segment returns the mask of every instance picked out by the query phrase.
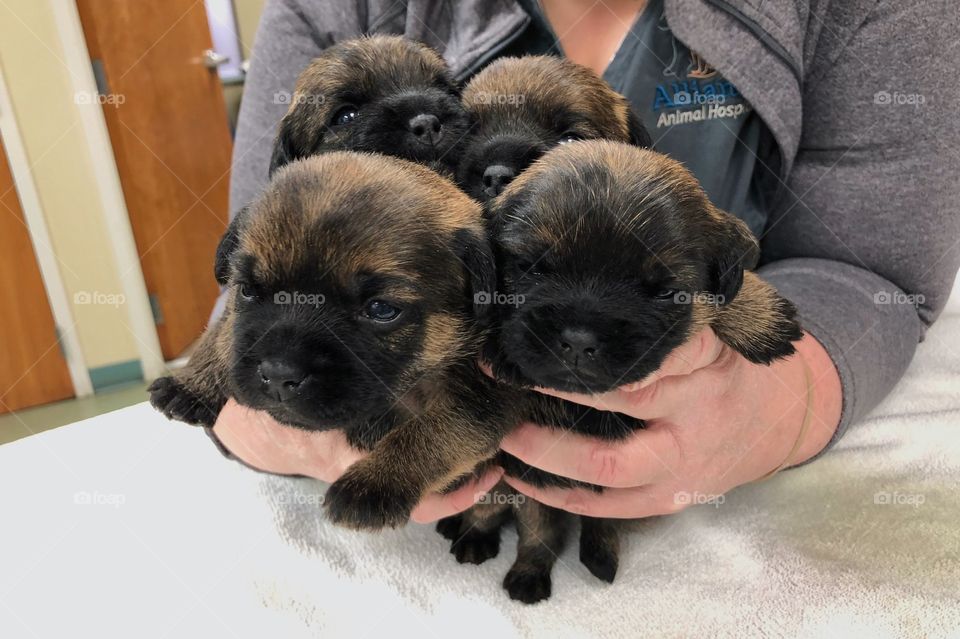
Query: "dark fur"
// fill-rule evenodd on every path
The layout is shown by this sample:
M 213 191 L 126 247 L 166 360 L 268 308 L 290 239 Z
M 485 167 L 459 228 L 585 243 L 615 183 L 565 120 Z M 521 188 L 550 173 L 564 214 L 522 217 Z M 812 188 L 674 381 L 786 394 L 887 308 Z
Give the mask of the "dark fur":
M 225 314 L 208 329 L 186 368 L 151 385 L 151 402 L 168 417 L 210 426 L 228 396 L 249 407 L 266 411 L 282 423 L 309 430 L 344 429 L 351 444 L 373 452 L 332 484 L 324 505 L 334 522 L 354 528 L 374 529 L 405 524 L 414 505 L 429 491 L 441 490 L 494 454 L 505 429 L 515 423 L 505 416 L 503 391 L 479 372 L 476 361 L 483 335 L 475 318 L 487 309 L 473 309 L 474 293 L 494 286 L 493 258 L 484 232 L 481 208 L 447 180 L 424 167 L 386 156 L 338 152 L 295 162 L 279 171 L 263 195 L 233 222 L 218 251 L 217 271 L 230 292 Z M 372 299 L 401 309 L 393 321 L 375 321 L 370 316 Z
M 299 77 L 289 110 L 281 122 L 271 162 L 270 172 L 294 160 L 330 150 L 349 150 L 378 152 L 426 164 L 439 171 L 450 173 L 454 170 L 468 125 L 467 117 L 461 105 L 459 91 L 443 59 L 426 45 L 396 36 L 373 36 L 344 41 L 327 49 L 306 68 Z M 416 116 L 426 116 L 437 129 L 434 134 L 425 133 L 424 121 L 414 125 Z M 351 111 L 357 114 L 353 122 L 337 124 L 338 116 Z
M 589 69 L 563 58 L 551 56 L 528 56 L 521 58 L 502 58 L 495 61 L 474 77 L 463 90 L 463 102 L 471 120 L 471 136 L 458 170 L 458 183 L 471 195 L 481 201 L 488 201 L 500 193 L 506 184 L 550 148 L 573 139 L 608 139 L 648 147 L 652 145 L 650 136 L 623 96 L 613 91 L 606 82 Z
M 794 353 L 792 342 L 802 337 L 793 306 L 747 269 L 757 266 L 758 244 L 742 222 L 712 205 L 692 175 L 681 165 L 660 154 L 619 143 L 594 141 L 572 143 L 550 151 L 517 178 L 489 207 L 497 257 L 498 293 L 525 296 L 524 303 L 500 305 L 484 352 L 498 378 L 520 388 L 538 386 L 585 393 L 602 393 L 642 379 L 657 369 L 669 353 L 697 331 L 710 325 L 724 342 L 752 362 L 766 364 Z M 526 420 L 609 440 L 624 438 L 644 423 L 621 415 L 591 410 L 538 394 L 529 393 Z M 581 518 L 580 559 L 597 578 L 612 582 L 618 566 L 619 542 L 615 520 Z M 551 556 L 533 552 L 536 561 L 524 563 L 521 572 L 504 582 L 514 598 L 532 602 L 550 595 Z M 481 545 L 481 549 L 455 549 L 459 558 L 483 556 L 482 548 L 493 548 L 497 525 L 504 513 L 472 511 L 439 526 L 443 533 L 468 526 L 484 531 L 481 538 L 469 535 L 455 542 Z M 559 553 L 565 535 L 545 528 L 567 526 L 555 511 L 528 499 L 515 514 L 527 522 L 518 525 L 524 547 L 523 529 L 534 525 L 537 536 L 557 545 L 552 554 Z M 598 488 L 539 471 L 501 452 L 499 460 L 509 474 L 539 486 Z M 593 351 L 569 349 L 567 330 L 583 343 L 589 337 Z

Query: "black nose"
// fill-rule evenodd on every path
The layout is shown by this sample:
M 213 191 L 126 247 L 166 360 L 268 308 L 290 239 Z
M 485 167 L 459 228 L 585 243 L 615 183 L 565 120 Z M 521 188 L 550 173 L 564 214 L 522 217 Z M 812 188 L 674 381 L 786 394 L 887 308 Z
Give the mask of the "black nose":
M 302 369 L 288 362 L 277 360 L 265 360 L 260 363 L 258 370 L 262 387 L 271 397 L 279 401 L 286 401 L 296 396 L 307 375 Z
M 420 140 L 431 145 L 435 145 L 441 137 L 442 133 L 442 125 L 438 117 L 432 114 L 427 114 L 423 113 L 411 118 L 408 124 L 409 131 Z
M 595 334 L 587 329 L 577 328 L 566 328 L 561 331 L 559 344 L 561 354 L 566 361 L 576 364 L 582 357 L 591 360 L 596 358 L 598 353 L 599 347 L 598 341 Z
M 511 167 L 501 164 L 487 166 L 483 174 L 483 184 L 487 193 L 493 196 L 497 196 L 516 175 L 515 170 Z

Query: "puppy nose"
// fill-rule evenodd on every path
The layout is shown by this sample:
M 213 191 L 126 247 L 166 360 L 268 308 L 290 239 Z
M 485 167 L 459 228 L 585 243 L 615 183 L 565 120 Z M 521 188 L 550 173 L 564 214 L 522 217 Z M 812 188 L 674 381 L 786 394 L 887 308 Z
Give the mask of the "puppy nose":
M 598 341 L 595 334 L 591 331 L 581 328 L 566 328 L 561 331 L 560 338 L 560 351 L 565 360 L 575 363 L 582 357 L 592 360 L 596 357 L 599 349 Z
M 287 401 L 297 395 L 303 382 L 307 376 L 302 369 L 288 362 L 277 360 L 263 360 L 258 367 L 258 372 L 260 376 L 260 381 L 264 389 L 270 396 L 279 401 Z
M 423 113 L 411 118 L 408 124 L 409 131 L 420 140 L 433 146 L 441 137 L 442 129 L 442 125 L 439 119 L 436 115 Z
M 487 167 L 483 174 L 483 184 L 488 193 L 493 196 L 498 195 L 512 179 L 517 175 L 513 168 L 503 164 L 495 164 Z

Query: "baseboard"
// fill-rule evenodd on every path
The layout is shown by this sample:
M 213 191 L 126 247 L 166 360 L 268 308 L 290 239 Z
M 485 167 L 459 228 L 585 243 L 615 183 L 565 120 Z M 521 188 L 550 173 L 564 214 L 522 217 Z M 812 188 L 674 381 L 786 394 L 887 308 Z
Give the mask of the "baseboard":
M 140 360 L 131 360 L 90 369 L 89 374 L 95 392 L 101 392 L 106 389 L 120 385 L 141 381 L 145 378 Z

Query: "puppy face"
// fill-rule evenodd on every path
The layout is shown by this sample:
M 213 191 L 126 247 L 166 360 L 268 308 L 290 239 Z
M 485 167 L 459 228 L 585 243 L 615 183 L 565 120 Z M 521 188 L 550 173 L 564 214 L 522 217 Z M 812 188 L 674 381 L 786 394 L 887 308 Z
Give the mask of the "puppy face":
M 690 172 L 664 155 L 622 144 L 595 141 L 570 143 L 548 153 L 511 184 L 492 206 L 500 276 L 498 291 L 523 302 L 499 307 L 499 331 L 488 349 L 496 374 L 514 382 L 582 392 L 603 392 L 641 379 L 658 368 L 667 354 L 694 331 L 706 325 L 717 306 L 731 302 L 741 286 L 744 266 L 754 266 L 758 253 L 756 242 L 743 222 L 713 207 Z
M 338 152 L 294 162 L 278 172 L 263 196 L 233 222 L 218 251 L 218 274 L 231 291 L 232 352 L 231 383 L 241 404 L 266 410 L 280 422 L 313 429 L 339 427 L 382 416 L 389 408 L 410 400 L 409 393 L 463 354 L 470 333 L 472 288 L 492 286 L 492 257 L 484 239 L 480 208 L 449 181 L 419 165 L 384 156 Z
M 288 112 L 282 121 L 271 164 L 271 171 L 293 160 L 332 150 L 351 150 L 377 152 L 431 165 L 440 170 L 452 171 L 459 155 L 458 147 L 467 130 L 467 117 L 460 103 L 459 93 L 442 58 L 427 46 L 399 37 L 376 36 L 345 41 L 326 50 L 301 74 Z
M 498 195 L 511 180 L 550 148 L 573 140 L 606 139 L 627 142 L 646 147 L 652 145 L 648 133 L 631 110 L 626 99 L 612 90 L 609 85 L 589 69 L 561 58 L 549 56 L 530 56 L 521 58 L 504 58 L 497 60 L 474 77 L 463 90 L 463 103 L 471 118 L 473 133 L 458 170 L 458 181 L 467 192 L 480 201 L 486 201 Z

